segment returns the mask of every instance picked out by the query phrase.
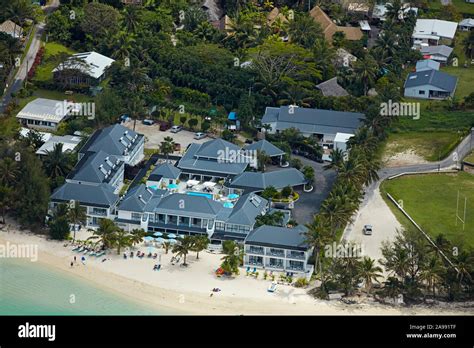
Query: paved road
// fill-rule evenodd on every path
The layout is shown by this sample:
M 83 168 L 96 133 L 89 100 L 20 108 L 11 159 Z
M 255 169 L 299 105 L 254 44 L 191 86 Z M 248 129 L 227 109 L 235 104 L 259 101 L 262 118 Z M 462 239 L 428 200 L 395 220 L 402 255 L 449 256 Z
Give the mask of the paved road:
M 25 80 L 27 76 L 28 70 L 32 65 L 39 49 L 41 45 L 41 37 L 44 31 L 45 27 L 45 23 L 41 22 L 41 23 L 36 24 L 36 30 L 30 46 L 28 51 L 12 83 L 8 88 L 0 102 L 0 113 L 4 112 L 7 105 L 11 102 L 12 98 L 11 94 L 19 91 L 22 87 Z M 48 15 L 56 9 L 59 5 L 59 0 L 53 0 L 51 4 L 44 7 L 44 10 Z

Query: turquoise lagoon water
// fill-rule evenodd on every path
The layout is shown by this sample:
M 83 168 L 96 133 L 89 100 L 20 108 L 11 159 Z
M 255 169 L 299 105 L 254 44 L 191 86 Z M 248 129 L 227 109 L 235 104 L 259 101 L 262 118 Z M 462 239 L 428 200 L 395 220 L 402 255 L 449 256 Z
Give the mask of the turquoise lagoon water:
M 87 281 L 80 279 L 61 271 L 52 270 L 37 262 L 29 262 L 28 260 L 0 258 L 0 315 L 148 315 L 171 314 L 163 312 L 158 313 L 155 308 L 148 307 L 144 304 L 134 302 L 125 297 L 104 290 Z M 71 295 L 75 295 L 75 303 L 71 303 Z

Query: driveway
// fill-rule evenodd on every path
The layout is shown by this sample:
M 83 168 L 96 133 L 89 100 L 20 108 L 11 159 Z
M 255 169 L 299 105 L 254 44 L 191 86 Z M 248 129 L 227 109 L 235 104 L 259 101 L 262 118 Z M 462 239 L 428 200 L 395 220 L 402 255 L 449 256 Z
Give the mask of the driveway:
M 211 139 L 207 137 L 199 140 L 194 139 L 194 132 L 183 130 L 177 133 L 171 133 L 170 130 L 164 131 L 160 131 L 158 123 L 150 126 L 142 124 L 141 121 L 137 121 L 135 128 L 135 131 L 141 134 L 145 134 L 145 148 L 154 149 L 158 149 L 165 137 L 169 136 L 169 137 L 173 138 L 175 143 L 179 143 L 181 146 L 181 152 L 182 154 L 189 144 L 194 143 L 203 143 Z M 133 130 L 133 120 L 122 124 Z
M 304 166 L 308 165 L 314 168 L 315 174 L 314 190 L 311 192 L 304 192 L 301 190 L 297 190 L 300 196 L 299 200 L 296 202 L 292 211 L 292 219 L 295 219 L 300 224 L 305 224 L 311 222 L 313 218 L 313 215 L 317 213 L 322 203 L 329 193 L 336 178 L 336 173 L 332 170 L 323 170 L 324 163 L 318 163 L 301 156 L 292 155 L 293 157 L 301 160 Z M 279 167 L 270 166 L 267 171 L 279 170 Z

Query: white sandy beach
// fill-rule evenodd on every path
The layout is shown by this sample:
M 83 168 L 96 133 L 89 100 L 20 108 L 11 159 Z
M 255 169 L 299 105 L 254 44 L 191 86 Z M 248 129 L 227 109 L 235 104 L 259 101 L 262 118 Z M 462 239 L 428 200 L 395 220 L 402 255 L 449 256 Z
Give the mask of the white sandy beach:
M 80 261 L 81 254 L 73 253 L 70 247 L 64 247 L 64 242 L 49 241 L 42 237 L 19 231 L 11 225 L 8 232 L 0 231 L 0 245 L 8 242 L 18 244 L 38 244 L 38 262 L 88 280 L 105 290 L 114 292 L 157 309 L 157 313 L 196 314 L 210 315 L 215 314 L 233 315 L 280 314 L 297 315 L 339 315 L 343 314 L 366 315 L 406 315 L 473 314 L 473 308 L 455 308 L 450 305 L 433 308 L 420 306 L 414 307 L 395 307 L 373 303 L 364 303 L 348 305 L 338 301 L 330 301 L 317 300 L 308 295 L 307 290 L 279 284 L 276 293 L 266 292 L 271 280 L 263 280 L 261 271 L 259 280 L 246 276 L 243 268 L 240 275 L 233 279 L 216 278 L 213 271 L 219 266 L 222 255 L 201 252 L 198 261 L 194 252 L 188 255 L 188 268 L 177 265 L 171 265 L 170 260 L 172 256 L 171 251 L 167 256 L 161 248 L 161 271 L 153 271 L 153 266 L 158 261 L 145 257 L 141 259 L 136 258 L 126 260 L 115 252 L 99 258 L 86 256 L 85 266 Z M 70 264 L 76 254 L 78 263 L 71 268 Z M 222 289 L 211 297 L 212 289 L 216 287 Z M 148 248 L 144 246 L 136 249 L 148 253 Z M 78 239 L 85 239 L 83 234 L 79 234 Z

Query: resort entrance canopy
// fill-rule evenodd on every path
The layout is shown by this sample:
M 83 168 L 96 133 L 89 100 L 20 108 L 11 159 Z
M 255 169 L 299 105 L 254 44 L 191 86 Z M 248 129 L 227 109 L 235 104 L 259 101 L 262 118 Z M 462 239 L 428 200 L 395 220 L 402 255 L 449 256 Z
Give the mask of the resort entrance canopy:
M 261 140 L 259 141 L 251 144 L 244 147 L 245 152 L 253 151 L 257 151 L 264 152 L 267 156 L 272 157 L 284 156 L 285 152 L 266 140 Z

